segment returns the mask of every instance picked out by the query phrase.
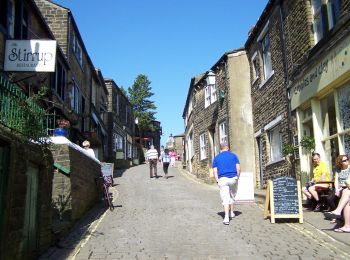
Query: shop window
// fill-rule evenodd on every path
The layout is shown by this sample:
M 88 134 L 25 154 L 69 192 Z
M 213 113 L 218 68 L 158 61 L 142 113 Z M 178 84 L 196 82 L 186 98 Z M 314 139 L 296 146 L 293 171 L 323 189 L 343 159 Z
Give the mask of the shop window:
M 115 136 L 115 150 L 118 151 L 118 150 L 121 151 L 123 150 L 123 137 L 121 135 L 117 134 Z
M 200 160 L 206 159 L 207 155 L 206 154 L 206 146 L 205 139 L 205 135 L 204 133 L 200 135 Z
M 345 132 L 342 136 L 341 140 L 344 148 L 345 153 L 348 154 L 350 153 L 350 133 L 347 131 L 350 131 L 350 83 L 348 83 L 348 84 L 338 90 L 338 97 L 339 115 L 340 131 Z
M 280 126 L 277 126 L 269 130 L 269 134 L 270 152 L 270 161 L 273 162 L 277 161 L 281 159 L 282 159 L 282 136 L 280 130 Z
M 317 43 L 325 36 L 326 32 L 332 29 L 339 19 L 340 13 L 340 0 L 313 0 L 311 1 L 313 20 L 313 27 L 315 43 Z
M 322 128 L 324 137 L 330 136 L 336 134 L 337 132 L 336 116 L 335 107 L 334 97 L 333 93 L 329 95 L 321 100 L 321 108 L 322 124 Z

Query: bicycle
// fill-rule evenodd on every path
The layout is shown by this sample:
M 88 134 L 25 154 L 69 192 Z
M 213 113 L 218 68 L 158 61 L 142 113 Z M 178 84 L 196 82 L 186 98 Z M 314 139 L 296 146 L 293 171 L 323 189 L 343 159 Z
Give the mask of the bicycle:
M 113 199 L 112 195 L 109 192 L 109 187 L 112 186 L 113 182 L 112 176 L 102 176 L 98 178 L 101 180 L 102 186 L 103 198 L 105 202 L 107 207 L 112 211 L 114 210 Z

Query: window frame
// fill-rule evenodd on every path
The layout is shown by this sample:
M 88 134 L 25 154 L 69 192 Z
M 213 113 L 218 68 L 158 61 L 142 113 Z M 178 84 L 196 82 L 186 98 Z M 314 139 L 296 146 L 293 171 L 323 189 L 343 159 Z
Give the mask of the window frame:
M 71 109 L 76 113 L 80 113 L 80 90 L 78 85 L 76 81 L 73 78 L 73 83 L 71 93 Z
M 205 133 L 203 133 L 199 135 L 199 139 L 200 151 L 200 160 L 203 160 L 207 158 L 206 144 Z
M 207 85 L 206 85 L 204 89 L 205 93 L 205 108 L 209 107 L 211 103 L 211 86 Z
M 282 148 L 282 144 L 283 146 L 282 139 L 281 126 L 282 125 L 278 124 L 268 130 L 268 136 L 270 147 L 270 161 L 271 163 L 281 161 L 279 160 L 283 159 Z M 279 147 L 275 147 L 274 144 L 275 144 L 274 133 L 277 133 L 278 137 L 278 143 Z M 277 150 L 275 149 L 278 148 Z
M 229 142 L 228 141 L 227 126 L 227 122 L 225 121 L 227 120 L 223 121 L 219 124 L 219 140 L 220 144 L 225 143 Z

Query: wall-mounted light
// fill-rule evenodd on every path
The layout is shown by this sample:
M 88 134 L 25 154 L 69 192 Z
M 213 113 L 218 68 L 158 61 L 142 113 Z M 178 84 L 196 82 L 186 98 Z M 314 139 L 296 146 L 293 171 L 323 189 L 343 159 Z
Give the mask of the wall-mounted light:
M 214 72 L 210 70 L 207 75 L 206 79 L 207 85 L 215 85 L 215 81 L 216 77 L 214 73 L 212 73 Z
M 225 91 L 221 89 L 219 89 L 217 90 L 217 94 L 219 98 L 220 99 L 224 99 L 225 97 Z

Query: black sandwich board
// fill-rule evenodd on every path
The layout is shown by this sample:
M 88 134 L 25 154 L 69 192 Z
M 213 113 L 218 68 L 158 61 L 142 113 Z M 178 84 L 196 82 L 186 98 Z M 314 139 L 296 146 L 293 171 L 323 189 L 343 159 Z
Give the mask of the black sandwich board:
M 303 223 L 303 218 L 301 196 L 301 192 L 300 181 L 296 181 L 296 179 L 291 177 L 280 177 L 273 180 L 269 180 L 267 189 L 266 193 L 266 197 L 264 215 L 265 220 L 270 215 L 271 223 L 275 223 L 275 218 L 299 218 L 299 223 Z

